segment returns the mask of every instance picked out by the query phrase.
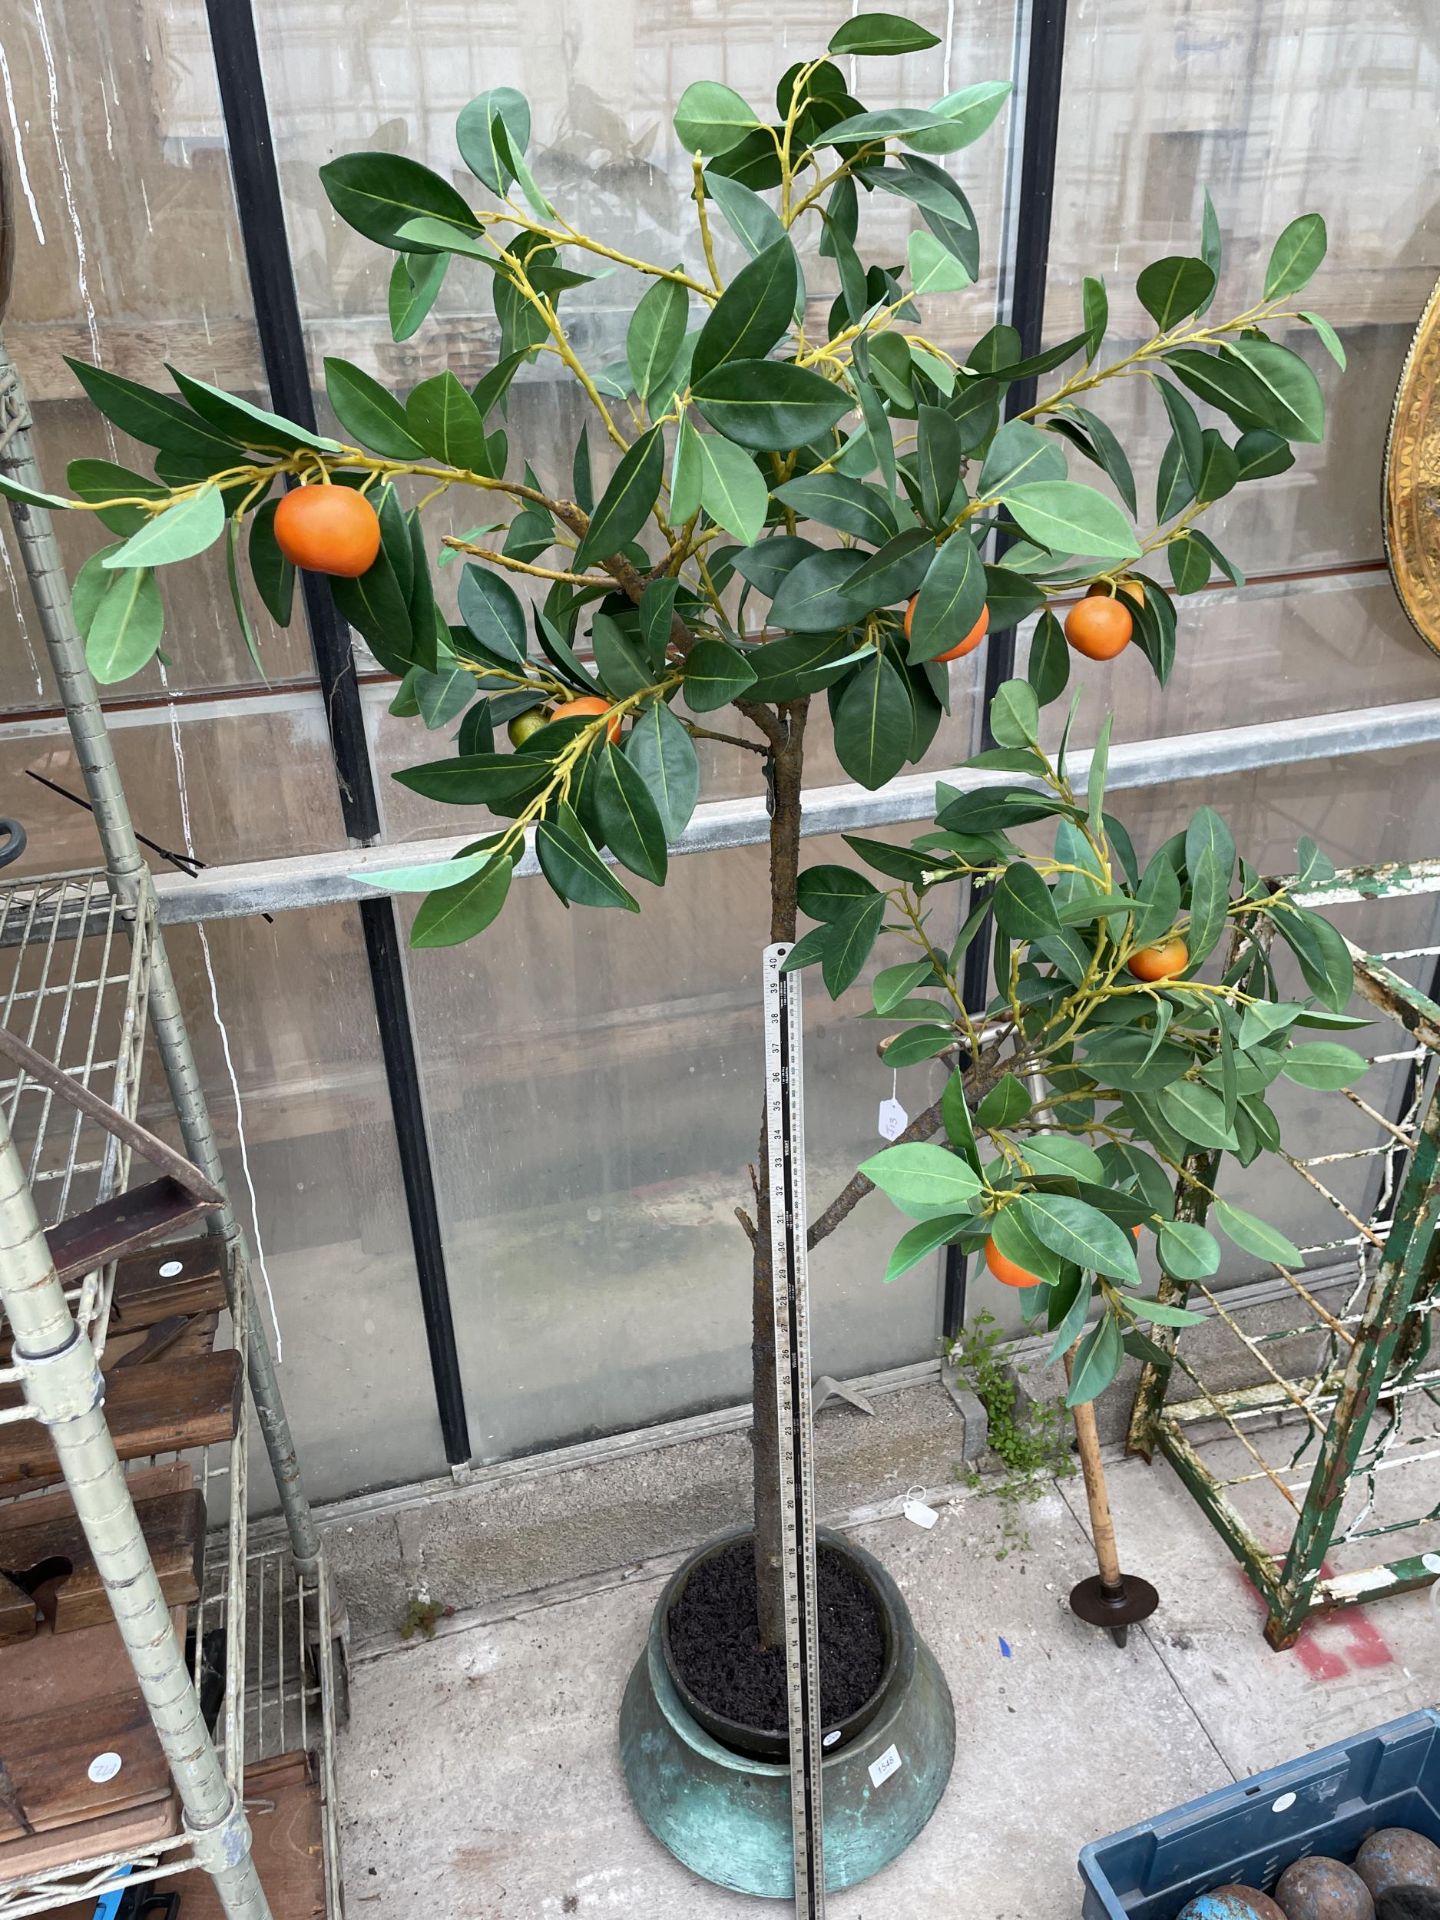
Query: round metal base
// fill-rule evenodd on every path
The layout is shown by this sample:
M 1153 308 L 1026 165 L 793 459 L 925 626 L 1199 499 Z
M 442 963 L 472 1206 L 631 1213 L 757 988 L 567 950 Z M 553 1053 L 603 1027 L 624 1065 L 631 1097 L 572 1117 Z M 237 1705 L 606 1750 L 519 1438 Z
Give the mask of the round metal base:
M 645 1648 L 630 1677 L 620 1714 L 621 1759 L 634 1804 L 648 1828 L 682 1863 L 705 1879 L 736 1891 L 776 1899 L 793 1899 L 793 1866 L 788 1765 L 733 1752 L 708 1734 L 684 1707 L 666 1670 L 661 1641 L 661 1608 L 657 1606 Z M 823 1762 L 824 1839 L 827 1888 L 834 1892 L 869 1877 L 898 1856 L 922 1828 L 940 1800 L 954 1761 L 955 1722 L 949 1690 L 934 1657 L 916 1635 L 902 1596 L 878 1562 L 862 1556 L 894 1608 L 900 1635 L 900 1656 L 883 1704 L 860 1735 Z
M 1097 1574 L 1077 1584 L 1070 1594 L 1069 1605 L 1076 1616 L 1088 1624 L 1108 1629 L 1117 1647 L 1124 1648 L 1127 1644 L 1129 1627 L 1150 1617 L 1158 1609 L 1159 1597 L 1155 1588 L 1140 1576 L 1121 1573 L 1119 1587 L 1108 1588 Z

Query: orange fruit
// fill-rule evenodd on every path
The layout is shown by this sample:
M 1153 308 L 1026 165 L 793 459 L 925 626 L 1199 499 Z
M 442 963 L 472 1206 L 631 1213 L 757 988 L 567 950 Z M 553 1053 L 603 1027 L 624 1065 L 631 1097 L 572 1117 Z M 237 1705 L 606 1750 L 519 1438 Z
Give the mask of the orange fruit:
M 988 606 L 983 606 L 976 622 L 957 646 L 934 657 L 936 663 L 946 663 L 966 656 L 978 647 L 988 631 L 989 617 Z M 918 597 L 918 593 L 909 600 L 904 619 L 904 636 L 908 642 L 911 636 L 914 614 Z
M 283 556 L 298 568 L 343 577 L 357 577 L 368 571 L 379 552 L 381 537 L 379 519 L 369 500 L 353 489 L 339 484 L 314 484 L 292 489 L 280 499 L 273 521 L 274 536 Z
M 513 746 L 519 748 L 529 738 L 547 724 L 552 716 L 548 708 L 541 707 L 531 709 L 512 718 L 507 725 L 507 734 Z
M 1099 661 L 1112 659 L 1129 644 L 1133 631 L 1133 619 L 1130 611 L 1116 596 L 1088 596 L 1076 604 L 1067 615 L 1064 625 L 1066 639 L 1072 649 L 1087 658 Z
M 985 1264 L 991 1275 L 1004 1285 L 1016 1288 L 1029 1288 L 1041 1283 L 1038 1277 L 1018 1265 L 1002 1253 L 992 1236 L 985 1242 L 984 1253 Z
M 1162 943 L 1139 950 L 1127 962 L 1128 969 L 1136 978 L 1146 982 L 1162 981 L 1182 973 L 1189 960 L 1188 948 L 1183 939 L 1176 937 Z
M 572 718 L 588 718 L 612 712 L 611 703 L 598 696 L 584 696 L 560 704 L 553 709 L 549 717 L 553 720 Z M 618 742 L 622 727 L 622 717 L 614 714 L 607 729 L 607 738 L 612 745 Z

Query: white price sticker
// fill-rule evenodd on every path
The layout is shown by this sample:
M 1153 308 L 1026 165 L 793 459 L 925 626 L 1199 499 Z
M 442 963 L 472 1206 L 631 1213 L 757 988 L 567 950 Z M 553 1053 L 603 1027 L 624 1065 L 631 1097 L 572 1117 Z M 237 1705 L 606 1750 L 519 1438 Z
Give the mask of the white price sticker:
M 902 1133 L 908 1124 L 909 1116 L 896 1098 L 888 1098 L 880 1103 L 878 1118 L 878 1130 L 882 1138 L 893 1141 Z
M 105 1751 L 94 1757 L 88 1766 L 87 1773 L 90 1781 L 97 1784 L 104 1784 L 115 1778 L 122 1769 L 122 1760 L 119 1754 L 113 1751 Z
M 870 1766 L 868 1770 L 873 1786 L 878 1787 L 901 1768 L 902 1762 L 896 1746 L 892 1744 Z

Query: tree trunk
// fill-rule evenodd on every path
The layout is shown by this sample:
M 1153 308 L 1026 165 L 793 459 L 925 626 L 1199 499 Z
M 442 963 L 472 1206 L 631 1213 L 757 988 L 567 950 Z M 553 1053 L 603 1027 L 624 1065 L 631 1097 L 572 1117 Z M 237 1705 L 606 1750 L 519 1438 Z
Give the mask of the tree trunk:
M 753 1245 L 752 1426 L 754 1497 L 754 1551 L 757 1588 L 757 1626 L 761 1645 L 775 1648 L 783 1643 L 783 1607 L 779 1483 L 779 1437 L 776 1418 L 776 1356 L 773 1318 L 767 1129 L 762 1102 L 756 1202 L 756 1231 Z M 809 700 L 799 700 L 780 709 L 789 726 L 788 737 L 769 762 L 772 784 L 770 836 L 771 943 L 795 940 L 796 928 L 804 733 Z

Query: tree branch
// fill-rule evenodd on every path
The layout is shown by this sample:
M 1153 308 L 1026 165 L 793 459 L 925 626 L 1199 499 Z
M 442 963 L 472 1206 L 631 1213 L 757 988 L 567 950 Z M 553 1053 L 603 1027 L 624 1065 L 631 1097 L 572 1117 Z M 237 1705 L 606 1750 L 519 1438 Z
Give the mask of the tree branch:
M 874 1189 L 874 1183 L 858 1171 L 810 1226 L 807 1236 L 807 1248 L 812 1251 L 841 1225 L 862 1199 Z M 997 1051 L 991 1055 L 982 1054 L 964 1073 L 966 1097 L 974 1103 L 1004 1076 L 1010 1057 Z M 891 1145 L 901 1145 L 930 1139 L 943 1125 L 943 1095 L 913 1120 Z

